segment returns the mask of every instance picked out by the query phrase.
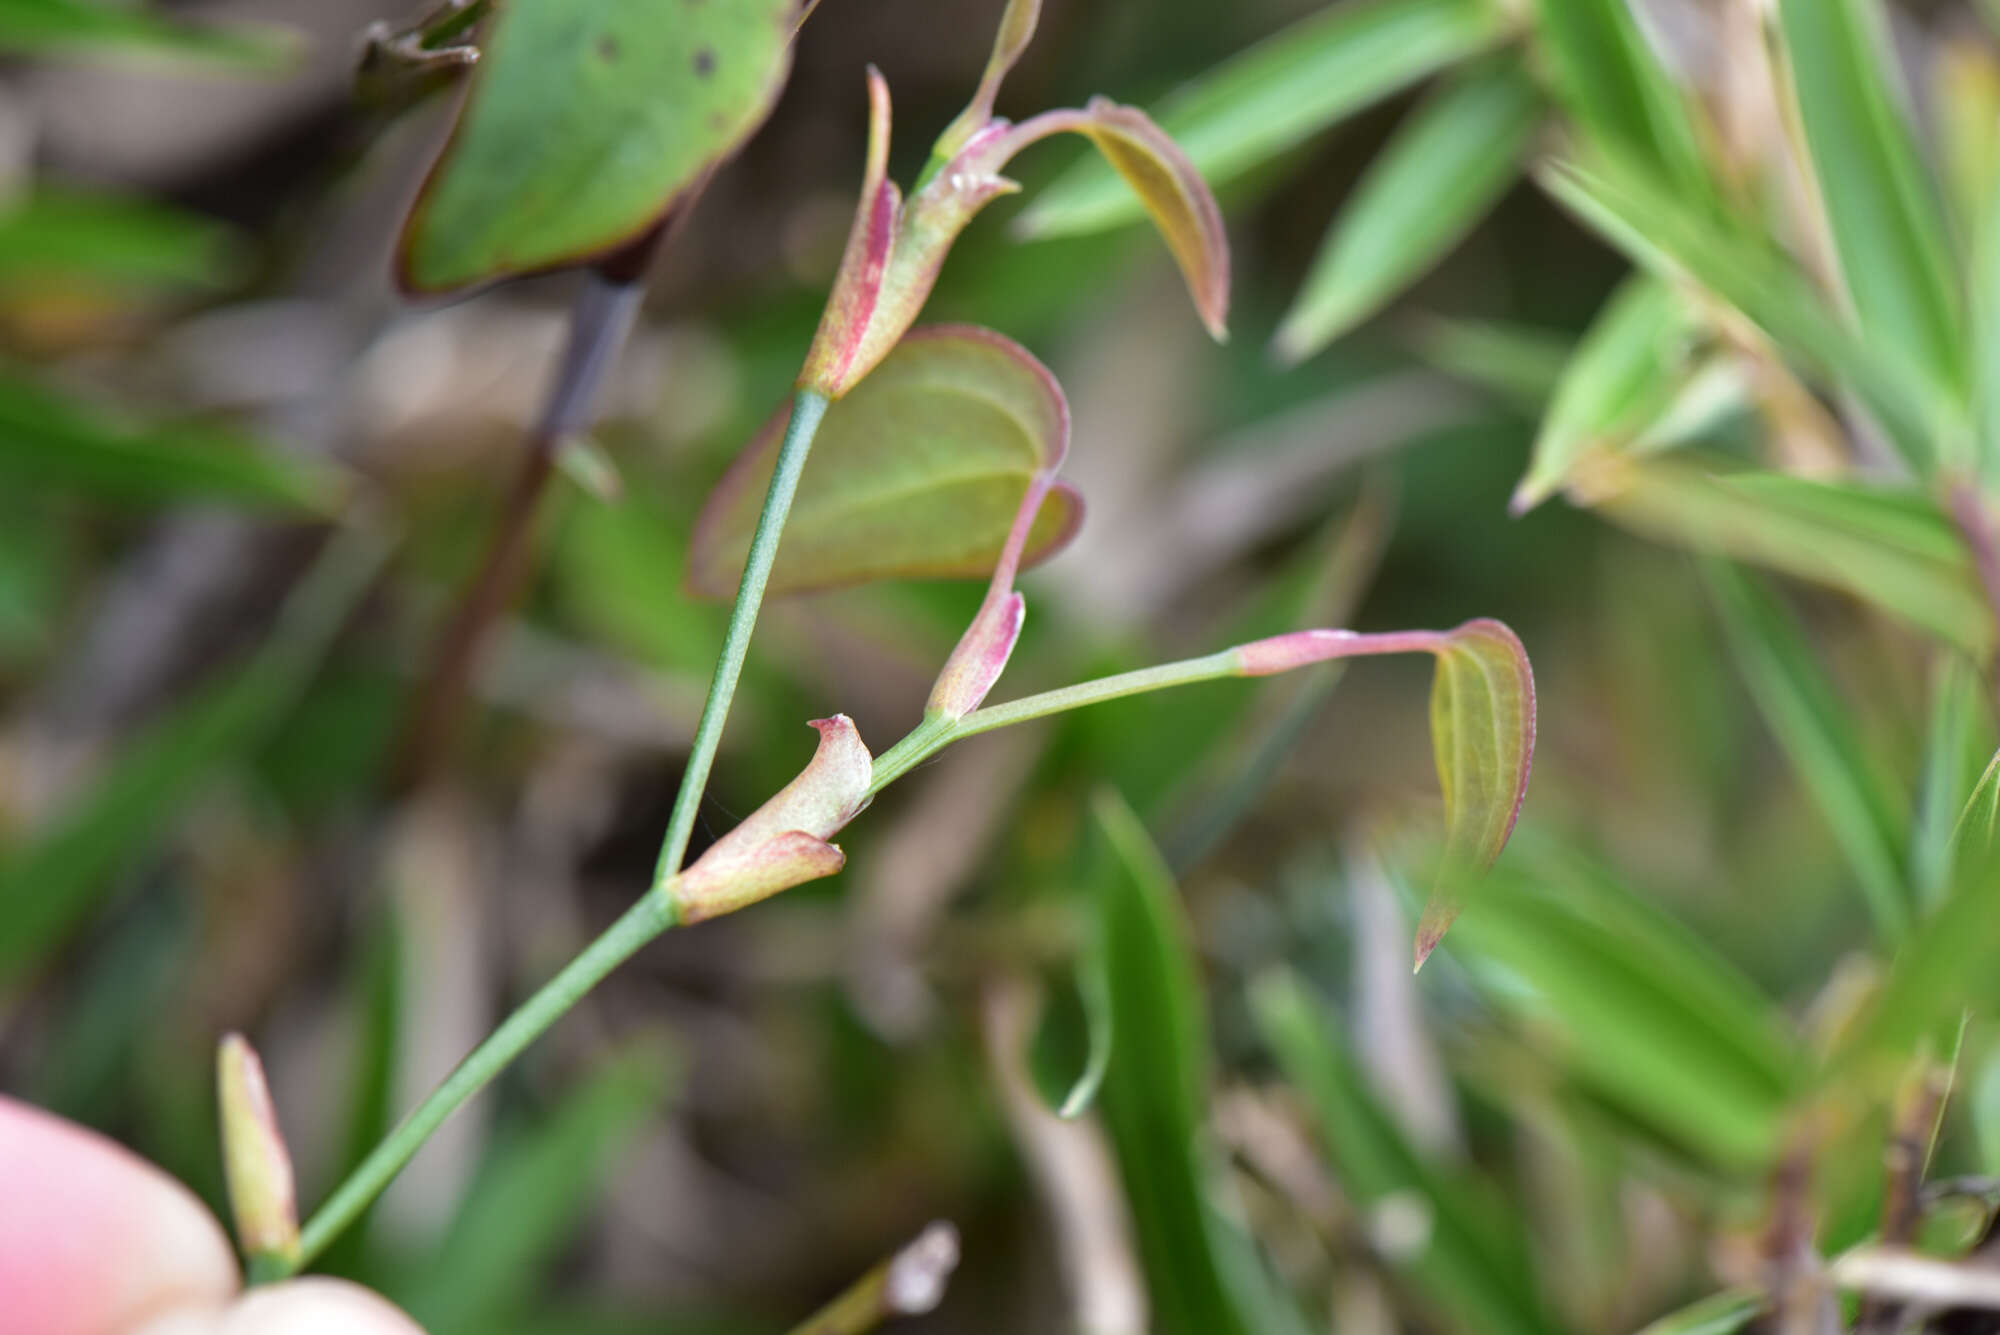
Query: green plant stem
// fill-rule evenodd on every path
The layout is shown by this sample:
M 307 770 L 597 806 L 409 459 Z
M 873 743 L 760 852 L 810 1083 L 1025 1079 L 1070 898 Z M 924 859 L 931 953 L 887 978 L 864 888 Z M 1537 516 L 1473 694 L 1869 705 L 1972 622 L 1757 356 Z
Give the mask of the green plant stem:
M 654 890 L 643 897 L 494 1030 L 449 1076 L 378 1145 L 316 1212 L 302 1230 L 298 1255 L 283 1271 L 253 1275 L 253 1279 L 281 1279 L 303 1268 L 365 1209 L 454 1111 L 481 1089 L 612 970 L 676 923 L 676 909 L 670 897 Z
M 1244 675 L 1241 659 L 1235 647 L 1209 655 L 1149 667 L 1052 690 L 975 711 L 955 721 L 942 715 L 928 715 L 916 729 L 876 759 L 867 796 L 872 797 L 904 774 L 953 742 L 984 732 L 1118 698 L 1191 683 Z
M 785 524 L 814 437 L 830 401 L 826 395 L 802 388 L 797 394 L 767 495 L 751 544 L 722 649 L 708 693 L 656 868 L 654 884 L 657 891 L 679 872 L 726 721 Z

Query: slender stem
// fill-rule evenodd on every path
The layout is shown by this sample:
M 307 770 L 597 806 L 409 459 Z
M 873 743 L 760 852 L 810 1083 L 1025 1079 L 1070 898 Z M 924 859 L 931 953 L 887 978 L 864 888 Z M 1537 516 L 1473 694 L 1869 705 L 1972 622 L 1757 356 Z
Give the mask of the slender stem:
M 756 527 L 728 627 L 657 864 L 654 886 L 663 887 L 680 869 L 726 721 L 785 524 L 813 439 L 830 401 L 824 394 L 803 388 L 797 394 L 763 508 Z
M 675 909 L 670 897 L 649 892 L 533 995 L 459 1063 L 449 1076 L 376 1147 L 308 1221 L 301 1233 L 299 1253 L 285 1273 L 296 1273 L 317 1255 L 371 1203 L 447 1118 L 483 1087 L 611 971 L 675 923 Z

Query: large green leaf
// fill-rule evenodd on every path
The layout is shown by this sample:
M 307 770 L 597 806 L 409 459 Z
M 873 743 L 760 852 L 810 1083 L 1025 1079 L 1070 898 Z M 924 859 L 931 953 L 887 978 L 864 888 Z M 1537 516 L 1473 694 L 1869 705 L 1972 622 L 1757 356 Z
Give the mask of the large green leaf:
M 1936 392 L 1963 398 L 1969 385 L 1962 311 L 1942 205 L 1903 113 L 1891 71 L 1896 51 L 1877 0 L 1781 0 L 1778 8 L 1805 135 L 1843 275 L 1864 335 L 1877 355 L 1909 364 Z
M 0 476 L 9 486 L 75 490 L 127 499 L 158 500 L 217 500 L 246 505 L 331 511 L 344 490 L 338 474 L 325 464 L 248 442 L 221 428 L 185 426 L 140 428 L 121 423 L 52 393 L 17 374 L 0 370 Z
M 1773 1005 L 1681 925 L 1585 863 L 1530 848 L 1525 858 L 1506 861 L 1489 875 L 1479 900 L 1454 932 L 1451 954 L 1473 967 L 1498 1006 L 1519 1015 L 1533 1030 L 1553 1038 L 1559 1057 L 1580 1079 L 1639 1121 L 1722 1166 L 1747 1170 L 1763 1165 L 1775 1150 L 1800 1073 L 1788 1030 Z
M 991 573 L 1030 481 L 1059 467 L 1069 442 L 1068 409 L 1056 380 L 1025 349 L 992 332 L 967 326 L 932 326 L 911 332 L 865 380 L 828 408 L 804 471 L 769 584 L 771 594 L 898 577 L 985 577 Z M 732 465 L 706 503 L 695 531 L 689 561 L 689 584 L 697 593 L 722 599 L 734 593 L 769 482 L 786 418 L 781 411 Z M 1067 486 L 1057 483 L 1044 503 L 1028 543 L 1028 563 L 1048 557 L 1070 538 L 1081 519 L 1081 501 Z
M 57 55 L 134 54 L 245 69 L 272 69 L 288 63 L 298 45 L 276 29 L 206 27 L 181 23 L 152 5 L 95 0 L 0 0 L 0 52 L 45 56 Z
M 1254 1328 L 1233 1293 L 1218 1240 L 1225 1225 L 1210 1206 L 1204 1185 L 1208 1170 L 1202 1129 L 1208 1092 L 1208 1035 L 1190 933 L 1168 870 L 1138 819 L 1120 797 L 1106 789 L 1094 804 L 1100 844 L 1096 886 L 1115 1047 L 1106 1069 L 1099 1105 L 1117 1157 L 1154 1306 L 1155 1328 L 1165 1335 L 1245 1335 Z
M 1593 470 L 1579 494 L 1595 509 L 1639 533 L 1671 544 L 1746 561 L 1849 592 L 1978 656 L 1994 643 L 1992 617 L 1959 533 L 1928 497 L 1916 491 L 1874 487 L 1735 468 L 1709 460 L 1686 456 L 1624 460 Z
M 1908 821 L 1891 779 L 1867 747 L 1857 727 L 1857 714 L 1840 696 L 1795 617 L 1749 574 L 1724 562 L 1711 561 L 1703 567 L 1728 638 L 1750 690 L 1855 873 L 1879 933 L 1887 940 L 1900 940 L 1909 928 L 1912 898 L 1905 871 L 1909 839 Z
M 96 907 L 118 871 L 145 854 L 158 834 L 200 793 L 203 783 L 220 767 L 243 758 L 264 740 L 294 706 L 346 618 L 388 553 L 382 535 L 358 529 L 337 535 L 306 578 L 288 598 L 270 638 L 247 664 L 211 684 L 125 745 L 86 789 L 28 842 L 0 862 L 0 978 L 15 974 L 49 952 Z
M 763 122 L 786 79 L 797 0 L 705 0 L 697 5 L 640 0 L 512 0 L 497 11 L 454 135 L 412 209 L 399 250 L 402 278 L 414 290 L 438 291 L 589 259 L 638 238 Z
M 1223 63 L 1161 104 L 1155 118 L 1213 186 L 1227 182 L 1349 114 L 1503 40 L 1511 29 L 1502 7 L 1483 0 L 1364 0 L 1332 5 Z M 1094 158 L 1075 165 L 1048 188 L 1022 216 L 1020 226 L 1032 236 L 1052 236 L 1091 232 L 1141 219 L 1142 206 L 1108 165 Z
M 1550 56 L 1557 88 L 1572 114 L 1573 123 L 1589 138 L 1613 144 L 1647 162 L 1694 200 L 1706 198 L 1711 188 L 1686 95 L 1672 80 L 1640 30 L 1627 0 L 1538 0 L 1540 48 Z
M 1250 997 L 1259 1029 L 1283 1071 L 1312 1109 L 1344 1196 L 1363 1211 L 1398 1212 L 1416 1222 L 1408 1238 L 1394 1238 L 1385 1218 L 1376 1229 L 1385 1262 L 1406 1277 L 1425 1302 L 1453 1313 L 1458 1328 L 1502 1335 L 1534 1335 L 1556 1329 L 1538 1305 L 1532 1284 L 1526 1233 L 1474 1184 L 1423 1160 L 1376 1100 L 1360 1067 L 1301 981 L 1287 972 L 1261 977 Z
M 1694 313 L 1670 283 L 1643 273 L 1626 281 L 1592 323 L 1563 372 L 1534 443 L 1529 469 L 1515 492 L 1511 507 L 1518 513 L 1536 505 L 1566 483 L 1577 461 L 1593 449 L 1613 448 L 1631 439 L 1663 413 L 1685 375 L 1698 323 Z
M 1323 244 L 1300 293 L 1276 335 L 1275 346 L 1287 360 L 1302 360 L 1374 313 L 1454 246 L 1492 207 L 1514 181 L 1542 105 L 1535 88 L 1515 61 L 1497 61 L 1458 79 L 1415 113 L 1372 163 Z
M 1586 163 L 1557 161 L 1537 174 L 1551 194 L 1638 263 L 1663 277 L 1689 280 L 1737 310 L 1805 370 L 1826 385 L 1852 390 L 1875 416 L 1913 469 L 1927 474 L 1939 454 L 1939 439 L 1957 429 L 1926 383 L 1899 358 L 1882 356 L 1854 332 L 1793 259 L 1778 251 L 1766 237 L 1742 231 L 1695 208 L 1662 175 L 1626 155 L 1598 149 Z

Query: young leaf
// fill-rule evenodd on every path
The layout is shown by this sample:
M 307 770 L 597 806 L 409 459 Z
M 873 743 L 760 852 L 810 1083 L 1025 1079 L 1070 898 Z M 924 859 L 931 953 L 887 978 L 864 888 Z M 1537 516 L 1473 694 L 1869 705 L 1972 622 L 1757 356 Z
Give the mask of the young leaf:
M 1896 51 L 1878 0 L 1781 0 L 1778 9 L 1806 139 L 1841 267 L 1863 333 L 1877 355 L 1909 364 L 1935 392 L 1963 398 L 1968 386 L 1966 343 L 1951 251 L 1940 200 L 1904 115 L 1889 65 Z
M 1637 435 L 1664 411 L 1685 374 L 1691 345 L 1699 327 L 1694 312 L 1667 281 L 1641 274 L 1625 281 L 1592 323 L 1563 372 L 1533 446 L 1530 467 L 1515 492 L 1509 507 L 1516 515 L 1534 507 L 1566 483 L 1575 464 L 1588 452 L 1616 447 Z
M 1535 87 L 1515 62 L 1496 62 L 1456 80 L 1416 112 L 1374 160 L 1327 237 L 1299 295 L 1277 332 L 1273 345 L 1286 362 L 1299 362 L 1377 311 L 1467 234 L 1511 186 L 1541 110 Z
M 1745 572 L 1724 562 L 1710 561 L 1702 566 L 1728 638 L 1750 690 L 1855 873 L 1880 936 L 1889 941 L 1900 941 L 1910 927 L 1911 897 L 1904 872 L 1909 836 L 1903 809 L 1855 726 L 1856 713 L 1844 702 L 1816 657 L 1803 629 L 1781 604 Z
M 185 426 L 139 428 L 116 422 L 20 377 L 0 370 L 0 477 L 13 487 L 71 489 L 123 499 L 156 500 L 205 499 L 251 506 L 331 512 L 343 491 L 339 475 L 330 466 L 237 438 L 226 429 Z
M 1345 116 L 1503 40 L 1511 29 L 1502 7 L 1479 0 L 1366 0 L 1362 3 L 1331 6 L 1237 55 L 1166 101 L 1157 120 L 1212 185 L 1231 180 Z M 1052 184 L 1022 216 L 1019 225 L 1029 236 L 1046 237 L 1094 232 L 1139 219 L 1142 211 L 1106 163 L 1080 162 Z
M 1189 1335 L 1247 1335 L 1253 1328 L 1233 1294 L 1216 1240 L 1223 1225 L 1208 1202 L 1202 1126 L 1208 1091 L 1208 1038 L 1190 934 L 1171 878 L 1139 819 L 1117 795 L 1104 790 L 1093 804 L 1100 851 L 1095 884 L 1116 1048 L 1106 1071 L 1099 1107 L 1115 1149 L 1160 1330 Z
M 414 291 L 442 292 L 511 275 L 586 261 L 646 234 L 708 170 L 731 154 L 765 120 L 787 75 L 797 0 L 713 0 L 705 4 L 633 5 L 617 0 L 515 0 L 498 8 L 451 141 L 426 182 L 405 225 L 398 258 L 401 280 Z
M 1588 139 L 1608 142 L 1650 164 L 1689 199 L 1705 200 L 1712 190 L 1687 100 L 1649 46 L 1626 0 L 1539 0 L 1540 25 L 1536 32 L 1554 67 L 1557 87 L 1576 124 Z
M 1234 650 L 1241 674 L 1258 676 L 1337 658 L 1424 651 L 1438 660 L 1429 710 L 1434 754 L 1444 798 L 1446 828 L 1442 869 L 1418 927 L 1414 961 L 1420 969 L 1459 913 L 1468 885 L 1498 857 L 1513 829 L 1526 794 L 1532 766 L 1536 719 L 1533 673 L 1521 641 L 1502 623 L 1480 618 L 1448 632 L 1423 631 L 1364 634 L 1343 630 L 1308 630 L 1257 641 Z
M 299 1237 L 292 1159 L 280 1128 L 259 1057 L 242 1034 L 229 1033 L 219 1047 L 217 1081 L 225 1176 L 239 1244 L 253 1262 L 266 1258 L 289 1264 L 298 1257 Z
M 1914 471 L 1927 474 L 1938 453 L 1938 437 L 1951 434 L 1950 413 L 1900 357 L 1885 357 L 1855 334 L 1794 261 L 1776 250 L 1766 238 L 1742 232 L 1691 207 L 1662 177 L 1625 157 L 1599 148 L 1586 166 L 1576 162 L 1554 162 L 1537 174 L 1545 189 L 1634 261 L 1661 277 L 1693 282 L 1738 311 L 1820 382 L 1852 389 L 1875 416 Z
M 1457 1180 L 1425 1162 L 1379 1105 L 1359 1067 L 1298 977 L 1282 972 L 1259 978 L 1250 997 L 1258 1028 L 1282 1070 L 1313 1110 L 1344 1196 L 1376 1220 L 1376 1245 L 1387 1263 L 1405 1275 L 1426 1300 L 1450 1311 L 1463 1329 L 1517 1335 L 1532 1335 L 1557 1329 L 1539 1309 L 1532 1286 L 1528 1239 L 1474 1182 Z M 1412 1221 L 1401 1237 L 1389 1221 L 1398 1216 Z
M 995 333 L 964 326 L 933 326 L 910 333 L 870 377 L 828 409 L 799 487 L 768 589 L 773 594 L 899 577 L 984 577 L 995 567 L 1023 495 L 1036 477 L 1059 467 L 1068 444 L 1068 408 L 1052 375 L 1024 349 Z M 721 598 L 734 593 L 784 426 L 782 411 L 733 463 L 702 510 L 691 545 L 688 584 L 699 595 Z M 1056 484 L 1029 535 L 1025 560 L 1030 565 L 1059 551 L 1081 521 L 1081 500 L 1068 486 Z
M 1992 617 L 1959 534 L 1928 497 L 1920 493 L 1731 468 L 1712 461 L 1685 458 L 1622 459 L 1593 470 L 1578 491 L 1591 506 L 1617 522 L 1656 540 L 1760 565 L 1849 592 L 1978 656 L 1993 643 Z

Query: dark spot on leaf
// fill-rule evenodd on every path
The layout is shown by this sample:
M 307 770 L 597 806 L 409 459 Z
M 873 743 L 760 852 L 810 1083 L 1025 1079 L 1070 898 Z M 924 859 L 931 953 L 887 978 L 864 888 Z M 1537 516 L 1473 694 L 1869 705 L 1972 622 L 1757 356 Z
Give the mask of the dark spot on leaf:
M 698 77 L 707 78 L 713 73 L 716 63 L 716 57 L 714 51 L 706 46 L 697 50 L 693 59 L 694 72 Z
M 601 59 L 608 63 L 616 60 L 621 52 L 617 39 L 610 35 L 604 35 L 599 38 L 596 45 L 597 52 Z

